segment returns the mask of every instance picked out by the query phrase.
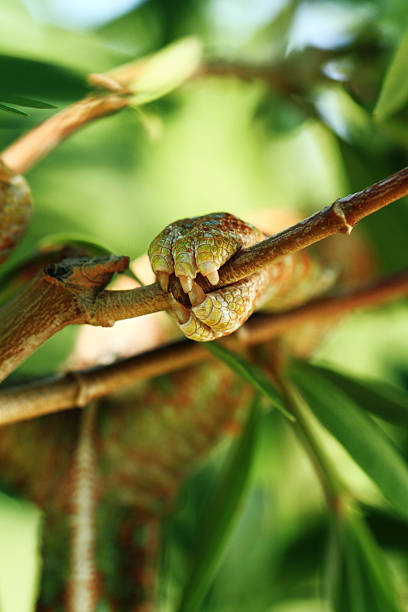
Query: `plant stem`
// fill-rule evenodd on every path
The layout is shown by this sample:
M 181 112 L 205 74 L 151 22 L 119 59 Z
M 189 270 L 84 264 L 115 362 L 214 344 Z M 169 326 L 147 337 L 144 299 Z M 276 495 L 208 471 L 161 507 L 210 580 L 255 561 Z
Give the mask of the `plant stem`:
M 322 487 L 328 507 L 336 517 L 342 517 L 347 499 L 350 493 L 346 489 L 340 477 L 328 456 L 314 428 L 307 406 L 294 387 L 286 378 L 279 368 L 276 368 L 274 372 L 278 384 L 284 400 L 289 410 L 295 416 L 296 421 L 291 424 L 297 436 L 309 457 L 314 467 Z
M 0 391 L 0 425 L 21 421 L 65 409 L 83 405 L 92 400 L 109 394 L 127 385 L 177 370 L 210 358 L 209 353 L 202 344 L 184 340 L 137 355 L 108 365 L 95 367 L 85 371 L 77 372 Z M 307 321 L 320 320 L 324 317 L 343 314 L 361 306 L 374 306 L 391 300 L 408 293 L 408 270 L 398 275 L 383 280 L 365 288 L 342 296 L 322 299 L 278 315 L 255 315 L 236 334 L 245 345 L 250 346 L 273 339 L 296 326 Z M 40 315 L 46 320 L 50 313 L 47 304 L 53 304 L 53 298 L 49 298 L 43 305 Z M 221 339 L 227 345 L 234 342 L 234 336 Z M 4 349 L 0 342 L 0 355 Z M 27 329 L 34 329 L 27 322 Z M 26 339 L 22 346 L 26 345 L 30 339 Z M 10 341 L 13 347 L 13 334 Z M 14 309 L 10 308 L 10 317 Z M 74 300 L 71 293 L 69 300 Z

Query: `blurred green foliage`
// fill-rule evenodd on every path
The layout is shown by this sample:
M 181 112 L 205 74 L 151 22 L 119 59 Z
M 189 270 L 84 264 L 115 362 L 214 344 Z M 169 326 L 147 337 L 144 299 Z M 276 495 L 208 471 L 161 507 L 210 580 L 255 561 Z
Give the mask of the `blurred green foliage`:
M 61 231 L 82 236 L 132 258 L 143 253 L 156 233 L 174 219 L 225 210 L 243 217 L 262 209 L 302 210 L 307 214 L 350 192 L 354 192 L 408 165 L 407 8 L 406 0 L 270 1 L 196 0 L 189 1 L 146 0 L 101 26 L 71 29 L 52 24 L 52 0 L 39 2 L 35 12 L 31 1 L 3 0 L 0 27 L 0 149 L 56 111 L 46 105 L 63 107 L 87 94 L 85 74 L 104 71 L 158 49 L 182 36 L 198 35 L 203 42 L 208 74 L 147 105 L 142 118 L 133 108 L 99 121 L 74 135 L 27 174 L 34 196 L 34 217 L 29 231 L 4 271 L 28 256 L 45 237 Z M 406 609 L 408 589 L 407 527 L 403 513 L 407 492 L 405 483 L 408 440 L 405 430 L 378 419 L 366 428 L 368 404 L 377 401 L 376 420 L 388 407 L 404 417 L 408 390 L 407 303 L 404 299 L 397 304 L 355 314 L 331 333 L 314 358 L 336 372 L 299 377 L 312 407 L 319 400 L 315 414 L 332 435 L 318 426 L 319 434 L 345 482 L 364 505 L 365 524 L 358 514 L 340 525 L 329 520 L 316 476 L 284 419 L 276 412 L 262 412 L 246 499 L 213 581 L 198 609 L 222 612 L 316 612 L 324 588 L 329 588 L 333 609 L 362 611 Z M 196 535 L 201 529 L 204 503 L 216 486 L 226 450 L 225 443 L 184 486 L 174 514 L 166 523 L 159 586 L 162 611 L 175 611 L 190 570 Z M 31 611 L 39 565 L 37 557 L 39 512 L 6 497 L 1 503 L 0 606 L 3 612 Z M 376 251 L 379 273 L 396 271 L 406 265 L 408 208 L 406 198 L 364 220 L 361 230 Z M 12 375 L 14 380 L 50 372 L 68 356 L 77 330 L 68 328 L 47 342 Z M 392 401 L 378 382 L 369 398 L 346 374 L 388 380 L 399 387 Z M 321 571 L 327 556 L 338 559 L 326 585 Z M 374 461 L 379 438 L 391 461 Z M 377 573 L 384 562 L 391 569 L 382 583 Z M 357 415 L 355 425 L 342 422 L 345 413 Z M 374 483 L 387 495 L 393 509 L 386 503 Z M 20 576 L 20 588 L 11 587 L 16 575 Z M 29 116 L 10 115 L 10 108 Z M 394 582 L 398 604 L 388 582 Z M 368 439 L 371 455 L 365 454 Z

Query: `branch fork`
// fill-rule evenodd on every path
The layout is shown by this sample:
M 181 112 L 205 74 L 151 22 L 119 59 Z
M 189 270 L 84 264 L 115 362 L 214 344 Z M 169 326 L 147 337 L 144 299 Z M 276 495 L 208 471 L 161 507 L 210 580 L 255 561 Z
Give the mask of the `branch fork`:
M 67 325 L 87 323 L 93 325 L 112 326 L 115 321 L 168 309 L 170 296 L 162 291 L 158 283 L 130 290 L 112 291 L 105 288 L 115 272 L 124 272 L 129 262 L 129 258 L 112 256 L 108 258 L 71 258 L 47 266 L 13 298 L 0 308 L 0 381 L 4 378 L 47 339 Z M 282 257 L 305 248 L 335 233 L 349 234 L 356 223 L 371 213 L 408 194 L 408 167 L 361 191 L 339 199 L 329 206 L 294 225 L 239 253 L 220 269 L 218 288 L 238 281 L 275 262 Z M 91 78 L 92 84 L 104 87 L 106 92 L 89 96 L 56 114 L 12 144 L 2 153 L 1 160 L 16 174 L 26 171 L 65 138 L 91 121 L 119 111 L 132 103 L 126 89 L 140 67 L 140 62 L 110 74 Z M 276 335 L 276 327 L 294 324 L 311 312 L 323 316 L 344 307 L 344 298 L 335 298 L 336 302 L 321 301 L 320 305 L 306 305 L 303 309 L 268 319 L 269 333 Z M 383 289 L 368 295 L 363 303 L 368 304 L 387 300 L 392 295 L 401 295 L 408 291 L 405 272 L 398 281 L 391 280 L 392 290 L 385 279 Z M 170 292 L 181 301 L 186 297 L 178 280 L 174 277 L 170 279 Z M 205 292 L 215 289 L 202 277 L 198 276 L 197 281 Z M 103 382 L 103 393 L 109 392 L 110 385 Z M 253 335 L 267 339 L 261 329 Z M 201 350 L 197 347 L 194 351 L 199 355 Z M 116 83 L 121 87 L 117 92 Z

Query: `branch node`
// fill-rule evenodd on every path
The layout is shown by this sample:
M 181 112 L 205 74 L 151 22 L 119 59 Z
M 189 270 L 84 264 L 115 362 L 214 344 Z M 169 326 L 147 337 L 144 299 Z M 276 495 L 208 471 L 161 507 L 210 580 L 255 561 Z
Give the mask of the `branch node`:
M 76 371 L 70 371 L 66 373 L 70 378 L 74 379 L 77 388 L 75 400 L 74 405 L 79 408 L 83 408 L 87 406 L 91 399 L 89 395 L 87 385 L 85 381 L 80 372 Z
M 341 220 L 343 224 L 343 228 L 340 229 L 341 233 L 344 233 L 350 235 L 353 227 L 348 221 L 343 209 L 342 204 L 343 203 L 342 199 L 338 199 L 332 206 L 332 210 L 335 215 Z
M 107 90 L 108 91 L 118 94 L 130 94 L 131 92 L 113 78 L 106 74 L 93 73 L 88 75 L 87 80 L 89 85 Z

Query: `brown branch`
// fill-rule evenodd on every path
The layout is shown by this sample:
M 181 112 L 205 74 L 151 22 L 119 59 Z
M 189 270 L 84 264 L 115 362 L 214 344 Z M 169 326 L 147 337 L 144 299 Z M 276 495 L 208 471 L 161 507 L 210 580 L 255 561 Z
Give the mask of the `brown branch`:
M 103 283 L 98 283 L 93 287 L 81 284 L 73 291 L 70 282 L 66 283 L 65 272 L 62 263 L 62 273 L 48 274 L 47 270 L 41 274 L 10 302 L 0 309 L 0 381 L 48 338 L 68 324 L 113 325 L 114 321 L 166 309 L 169 305 L 168 295 L 162 292 L 158 284 L 129 291 L 103 291 Z M 221 269 L 219 287 L 230 284 L 250 275 L 287 254 L 296 252 L 335 233 L 348 233 L 359 220 L 408 193 L 408 167 L 360 192 L 341 199 L 297 224 L 240 253 Z M 7 166 L 17 173 L 25 171 L 72 133 L 89 122 L 120 110 L 131 102 L 125 86 L 134 78 L 143 64 L 143 59 L 119 68 L 106 75 L 91 75 L 91 83 L 101 85 L 113 91 L 96 96 L 90 96 L 60 112 L 26 134 L 3 152 L 2 159 Z M 170 286 L 173 294 L 182 301 L 186 299 L 176 278 L 172 278 Z M 205 291 L 212 289 L 205 278 L 198 277 L 198 281 Z
M 87 370 L 69 373 L 60 377 L 0 391 L 0 425 L 16 422 L 78 406 L 84 406 L 93 400 L 111 393 L 128 385 L 189 366 L 212 358 L 203 344 L 184 340 L 173 344 L 104 366 L 100 366 Z M 374 306 L 393 300 L 408 294 L 408 269 L 400 273 L 358 290 L 339 296 L 321 299 L 279 315 L 256 315 L 235 335 L 235 339 L 240 336 L 245 345 L 249 346 L 270 340 L 305 322 L 339 316 L 361 307 Z M 221 340 L 227 344 L 234 343 L 234 336 Z
M 325 238 L 337 233 L 350 233 L 356 223 L 374 212 L 408 194 L 408 167 L 361 191 L 337 200 L 331 205 L 317 212 L 298 223 L 242 251 L 223 266 L 220 270 L 220 280 L 216 286 L 210 285 L 206 278 L 199 275 L 196 280 L 206 292 L 236 282 L 273 263 L 281 257 L 301 250 Z M 98 295 L 98 303 L 95 307 L 101 317 L 105 316 L 114 320 L 124 319 L 168 308 L 168 296 L 161 291 L 160 286 L 156 283 L 139 289 L 113 292 L 106 291 Z M 182 301 L 186 298 L 177 279 L 173 277 L 170 283 L 170 288 L 173 294 Z
M 289 71 L 286 64 L 270 65 L 260 65 L 244 63 L 235 63 L 219 61 L 203 62 L 193 77 L 213 76 L 220 77 L 235 77 L 244 81 L 251 81 L 258 80 L 262 81 L 274 89 L 284 92 L 289 95 L 299 93 L 299 82 L 296 83 L 296 78 L 294 78 L 293 71 Z M 323 76 L 319 66 L 318 74 L 321 79 Z
M 205 60 L 193 76 L 198 77 L 206 76 L 227 78 L 234 77 L 244 81 L 261 81 L 272 89 L 282 92 L 286 95 L 303 95 L 310 90 L 311 84 L 322 83 L 332 83 L 333 81 L 325 75 L 323 68 L 326 63 L 344 55 L 344 50 L 330 50 L 307 48 L 302 55 L 288 56 L 281 61 L 273 63 L 260 63 L 236 61 L 227 61 L 220 59 Z
M 88 267 L 85 275 L 86 283 L 82 279 L 78 285 L 75 275 L 84 273 L 83 262 L 68 274 L 66 260 L 56 266 L 50 279 L 47 270 L 36 278 L 22 293 L 0 310 L 0 381 L 49 337 L 67 325 L 85 323 L 102 326 L 112 326 L 115 321 L 163 310 L 169 307 L 168 295 L 162 291 L 157 283 L 137 289 L 124 291 L 103 291 L 104 280 L 91 287 L 87 285 L 90 273 Z M 358 193 L 337 200 L 331 205 L 293 226 L 243 251 L 221 268 L 218 287 L 230 284 L 252 274 L 256 271 L 274 263 L 278 258 L 305 248 L 335 233 L 348 233 L 359 220 L 408 193 L 408 167 Z M 97 261 L 96 270 L 105 275 L 119 270 L 105 260 L 90 260 L 86 264 L 91 267 Z M 186 298 L 177 280 L 173 278 L 170 286 L 173 293 L 181 299 Z M 205 279 L 199 277 L 198 281 L 206 291 L 213 289 Z M 122 271 L 127 258 L 116 258 Z M 58 303 L 63 310 L 57 310 Z
M 220 270 L 218 284 L 214 287 L 200 274 L 196 280 L 207 293 L 217 287 L 222 287 L 238 281 L 271 264 L 281 257 L 296 252 L 337 233 L 350 233 L 355 224 L 370 214 L 408 194 L 408 167 L 361 191 L 337 200 L 331 205 L 277 234 L 242 251 L 223 266 Z M 155 284 L 137 290 L 122 292 L 106 292 L 100 295 L 100 309 L 107 312 L 110 308 L 114 309 L 116 318 L 121 319 L 153 312 L 159 305 L 163 308 L 168 307 L 167 297 L 161 294 L 159 285 Z M 173 277 L 170 283 L 171 292 L 182 302 L 186 298 L 177 279 Z M 140 312 L 141 307 L 146 308 L 145 312 Z M 104 302 L 108 298 L 109 306 Z
M 86 78 L 90 86 L 100 88 L 104 90 L 101 94 L 88 96 L 54 115 L 10 145 L 1 155 L 2 160 L 16 174 L 24 173 L 51 151 L 70 135 L 87 124 L 99 118 L 118 112 L 132 103 L 131 99 L 132 91 L 128 89 L 142 72 L 150 58 L 147 56 L 117 67 L 105 74 L 91 74 Z M 220 62 L 203 62 L 190 78 L 198 78 L 208 75 L 226 76 L 230 75 L 245 80 L 261 79 L 269 85 L 290 94 L 301 93 L 304 86 L 317 79 L 326 80 L 320 66 L 331 57 L 336 57 L 336 53 L 310 49 L 306 64 L 294 64 L 285 62 L 275 66 L 261 66 Z
M 102 258 L 66 259 L 58 264 L 52 264 L 39 273 L 12 299 L 7 302 L 0 310 L 0 381 L 4 378 L 45 341 L 54 334 L 70 324 L 93 323 L 93 305 L 96 296 L 110 280 L 115 272 L 121 272 L 127 268 L 129 260 L 127 257 L 111 257 Z M 104 321 L 98 320 L 98 325 L 103 325 Z
M 220 285 L 226 285 L 241 279 L 262 268 L 273 263 L 276 259 L 285 255 L 299 251 L 327 237 L 337 233 L 350 233 L 355 224 L 370 214 L 408 194 L 408 166 L 398 172 L 372 185 L 361 191 L 337 200 L 331 205 L 315 213 L 302 221 L 243 251 L 235 258 L 223 266 L 220 272 Z

